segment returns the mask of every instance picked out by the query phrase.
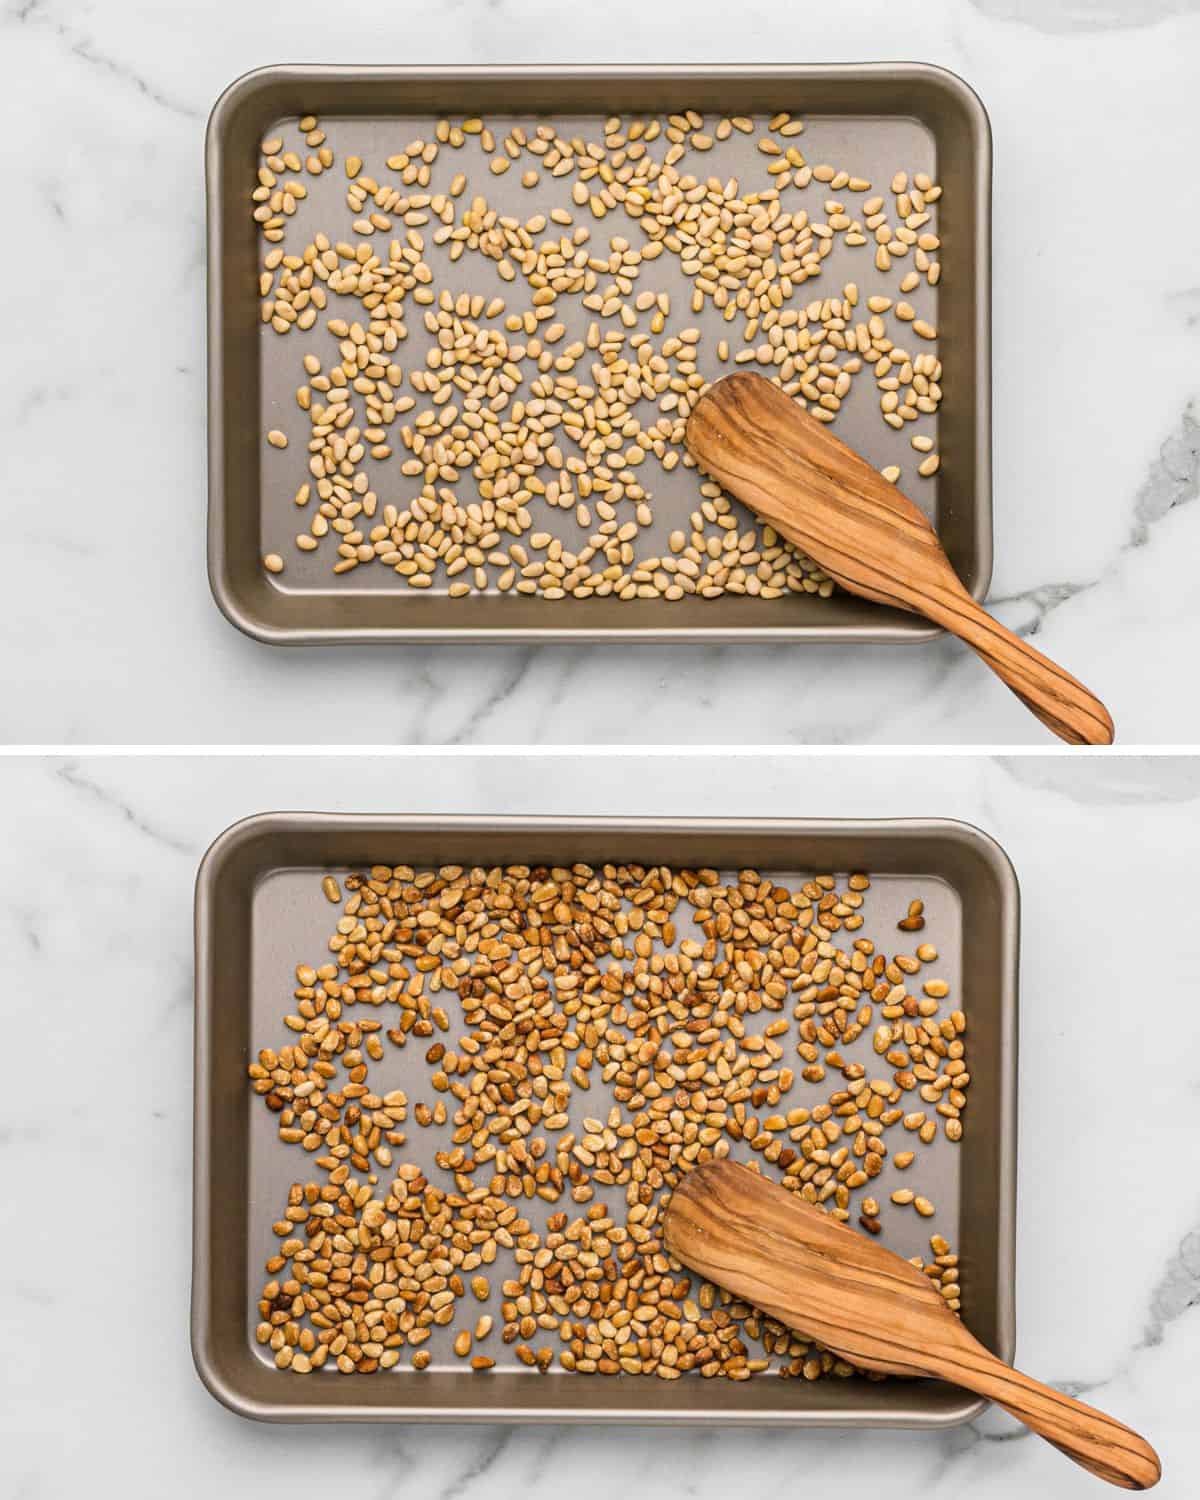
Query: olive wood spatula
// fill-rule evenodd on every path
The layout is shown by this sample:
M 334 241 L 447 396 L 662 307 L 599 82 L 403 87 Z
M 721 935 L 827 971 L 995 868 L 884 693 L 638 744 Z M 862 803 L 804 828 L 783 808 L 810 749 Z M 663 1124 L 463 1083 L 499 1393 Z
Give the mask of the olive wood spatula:
M 1114 727 L 1105 706 L 1078 681 L 994 619 L 965 590 L 944 553 L 934 529 L 916 505 L 866 461 L 763 376 L 743 370 L 710 385 L 687 418 L 686 443 L 701 467 L 815 560 L 844 588 L 867 599 L 921 614 L 965 641 L 1048 728 L 1071 744 L 1110 744 Z
M 1157 1454 L 1141 1437 L 1115 1420 L 1009 1367 L 978 1343 L 919 1268 L 743 1165 L 720 1159 L 700 1165 L 684 1177 L 669 1199 L 663 1225 L 664 1243 L 680 1261 L 797 1331 L 814 1338 L 859 1367 L 892 1375 L 937 1377 L 993 1400 L 1096 1476 L 1127 1489 L 1148 1489 L 1161 1477 Z

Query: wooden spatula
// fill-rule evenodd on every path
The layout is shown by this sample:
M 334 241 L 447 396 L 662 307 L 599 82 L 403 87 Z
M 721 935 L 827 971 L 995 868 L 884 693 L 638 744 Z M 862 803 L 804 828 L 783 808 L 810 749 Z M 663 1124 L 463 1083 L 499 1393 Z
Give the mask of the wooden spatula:
M 919 1269 L 868 1237 L 844 1225 L 746 1167 L 724 1160 L 700 1165 L 681 1180 L 668 1203 L 663 1226 L 665 1244 L 679 1260 L 791 1328 L 813 1338 L 861 1368 L 893 1375 L 938 1377 L 991 1399 L 1098 1477 L 1128 1489 L 1147 1489 L 1159 1481 L 1160 1463 L 1153 1449 L 1138 1435 L 1111 1418 L 1007 1366 L 976 1341 Z
M 1070 744 L 1110 744 L 1114 727 L 1105 706 L 1078 681 L 995 620 L 971 598 L 953 570 L 930 523 L 914 503 L 769 380 L 752 372 L 737 372 L 712 384 L 688 417 L 685 441 L 702 468 L 821 565 L 841 587 L 871 600 L 921 614 L 966 641 L 1046 726 Z

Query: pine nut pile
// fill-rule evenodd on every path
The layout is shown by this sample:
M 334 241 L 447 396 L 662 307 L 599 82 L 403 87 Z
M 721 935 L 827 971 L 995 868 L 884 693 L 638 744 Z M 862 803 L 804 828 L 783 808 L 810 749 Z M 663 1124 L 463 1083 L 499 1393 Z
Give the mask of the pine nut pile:
M 698 474 L 688 527 L 653 536 L 655 479 L 694 462 L 682 444 L 687 415 L 709 382 L 738 365 L 754 364 L 820 420 L 834 423 L 857 380 L 873 381 L 882 423 L 909 437 L 915 477 L 932 478 L 941 460 L 921 418 L 935 418 L 943 395 L 935 329 L 906 299 L 942 276 L 935 216 L 942 188 L 923 172 L 896 171 L 884 191 L 840 166 L 807 160 L 800 146 L 804 123 L 788 114 L 711 121 L 695 110 L 663 117 L 597 120 L 590 140 L 542 120 L 491 129 L 483 119 L 439 120 L 375 164 L 344 156 L 346 224 L 295 229 L 312 181 L 340 165 L 316 116 L 306 116 L 263 141 L 253 213 L 265 245 L 258 287 L 264 332 L 297 341 L 295 403 L 306 456 L 295 464 L 296 549 L 328 552 L 337 575 L 371 566 L 392 571 L 409 587 L 463 596 L 489 589 L 552 599 L 829 596 L 835 586 L 819 567 Z M 761 170 L 754 181 L 708 175 L 727 141 L 755 137 Z M 862 258 L 873 289 L 821 286 L 824 262 L 837 245 Z M 511 170 L 532 198 L 528 215 L 500 212 L 493 184 Z M 265 443 L 286 450 L 292 438 L 272 424 Z M 721 337 L 704 336 L 695 318 L 718 317 Z M 268 573 L 286 570 L 283 550 L 263 555 Z M 903 475 L 899 461 L 881 470 L 894 481 Z
M 368 873 L 324 878 L 325 895 L 342 909 L 324 962 L 299 964 L 286 1044 L 261 1050 L 248 1069 L 252 1087 L 278 1119 L 278 1137 L 305 1163 L 273 1228 L 279 1246 L 267 1263 L 255 1335 L 281 1369 L 372 1373 L 408 1359 L 415 1370 L 429 1367 L 437 1329 L 476 1371 L 492 1369 L 499 1343 L 532 1369 L 677 1378 L 690 1371 L 740 1380 L 766 1370 L 804 1379 L 856 1373 L 849 1364 L 687 1271 L 663 1249 L 659 1217 L 672 1186 L 699 1162 L 734 1154 L 837 1217 L 878 1235 L 889 1214 L 935 1215 L 934 1204 L 906 1186 L 882 1202 L 870 1194 L 886 1163 L 919 1181 L 919 1153 L 939 1135 L 959 1142 L 970 1080 L 964 1056 L 965 1015 L 951 1004 L 932 943 L 887 958 L 862 934 L 869 878 L 819 876 L 791 890 L 754 871 L 577 865 L 567 868 L 372 868 Z M 422 1049 L 428 1089 L 374 1091 L 370 1072 L 406 1046 Z M 959 1309 L 958 1258 L 935 1233 L 924 1268 L 952 1309 Z M 925 924 L 916 900 L 901 925 L 907 935 Z M 550 1206 L 543 1232 L 530 1222 L 533 1204 Z

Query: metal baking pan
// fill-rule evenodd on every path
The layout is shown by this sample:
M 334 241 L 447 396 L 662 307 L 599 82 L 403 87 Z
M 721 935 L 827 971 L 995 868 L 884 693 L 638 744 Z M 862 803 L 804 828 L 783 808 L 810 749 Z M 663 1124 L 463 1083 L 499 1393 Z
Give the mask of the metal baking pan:
M 405 1364 L 369 1376 L 279 1371 L 253 1340 L 264 1261 L 277 1244 L 270 1230 L 289 1185 L 306 1167 L 276 1136 L 275 1120 L 247 1086 L 246 1065 L 262 1045 L 275 1045 L 290 1000 L 297 958 L 322 953 L 333 910 L 321 892 L 321 876 L 377 864 L 542 864 L 625 862 L 760 869 L 780 879 L 865 868 L 872 876 L 864 933 L 885 944 L 914 894 L 926 901 L 927 935 L 940 949 L 939 969 L 964 998 L 973 1081 L 967 1129 L 957 1148 L 943 1138 L 921 1152 L 922 1184 L 939 1207 L 931 1221 L 893 1212 L 885 1217 L 885 1242 L 905 1255 L 926 1251 L 931 1228 L 947 1236 L 962 1257 L 964 1318 L 975 1336 L 1007 1361 L 1013 1355 L 1018 889 L 1008 858 L 992 840 L 967 824 L 930 819 L 885 821 L 461 819 L 399 816 L 278 813 L 249 818 L 221 834 L 203 860 L 197 880 L 194 1210 L 192 1341 L 197 1371 L 211 1393 L 237 1413 L 264 1420 L 471 1420 L 942 1427 L 971 1419 L 986 1403 L 935 1381 L 783 1380 L 769 1373 L 741 1382 L 531 1372 L 498 1344 L 496 1369 L 476 1375 L 435 1342 L 431 1368 L 416 1373 Z M 404 1087 L 419 1099 L 428 1069 L 415 1048 L 378 1063 L 383 1088 Z M 432 1143 L 418 1135 L 407 1150 L 437 1178 Z M 594 1090 L 587 1097 L 589 1114 L 604 1103 Z
M 881 424 L 873 390 L 855 389 L 840 416 L 836 431 L 879 465 L 903 462 L 903 481 L 934 518 L 951 561 L 974 598 L 984 598 L 991 574 L 990 371 L 990 129 L 980 99 L 954 74 L 926 64 L 899 63 L 780 67 L 445 68 L 277 66 L 249 73 L 230 86 L 214 106 L 207 132 L 209 429 L 209 573 L 215 600 L 232 623 L 258 639 L 278 644 L 392 641 L 913 641 L 931 639 L 939 631 L 911 615 L 864 602 L 840 591 L 828 600 L 801 594 L 768 601 L 731 595 L 711 600 L 542 599 L 492 591 L 450 599 L 445 581 L 418 593 L 380 567 L 334 576 L 328 549 L 306 554 L 295 549 L 296 513 L 291 497 L 308 474 L 294 390 L 300 378 L 297 345 L 260 324 L 257 285 L 261 249 L 250 198 L 262 139 L 283 122 L 316 112 L 340 161 L 353 152 L 374 163 L 442 115 L 572 119 L 571 134 L 614 113 L 667 113 L 686 108 L 762 118 L 786 108 L 805 118 L 804 150 L 810 161 L 830 160 L 885 184 L 899 165 L 936 176 L 946 190 L 937 210 L 945 273 L 939 285 L 912 293 L 919 315 L 937 319 L 945 394 L 938 417 L 922 420 L 945 460 L 935 480 L 917 479 L 907 437 Z M 681 468 L 655 479 L 654 544 L 685 522 L 697 499 L 694 472 Z M 306 180 L 309 195 L 289 230 L 293 247 L 303 227 L 343 223 L 345 173 L 337 169 Z M 839 243 L 813 293 L 827 296 L 854 278 L 868 291 L 874 273 L 868 246 L 850 251 Z M 713 172 L 762 173 L 753 138 L 737 135 L 711 154 Z M 486 177 L 488 199 L 503 211 L 529 213 L 542 204 L 510 174 Z M 456 290 L 505 291 L 490 267 L 467 267 L 466 258 L 453 269 Z M 655 263 L 655 289 L 683 290 L 687 279 L 664 259 Z M 708 346 L 721 336 L 719 316 L 710 310 L 695 318 Z M 294 430 L 287 450 L 267 448 L 262 435 L 273 425 Z M 260 558 L 271 550 L 287 558 L 283 575 L 265 574 Z M 422 354 L 420 328 L 410 331 L 405 365 Z

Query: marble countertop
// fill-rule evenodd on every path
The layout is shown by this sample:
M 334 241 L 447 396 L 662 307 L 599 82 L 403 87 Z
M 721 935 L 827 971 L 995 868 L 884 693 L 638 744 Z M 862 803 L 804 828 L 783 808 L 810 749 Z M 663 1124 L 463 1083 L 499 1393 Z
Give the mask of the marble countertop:
M 1011 696 L 951 641 L 918 647 L 449 648 L 278 651 L 243 638 L 218 615 L 205 582 L 203 127 L 211 102 L 236 74 L 268 62 L 818 61 L 919 58 L 959 71 L 982 95 L 995 128 L 995 610 L 1106 697 L 1125 743 L 1200 742 L 1200 698 L 1170 688 L 1191 674 L 1200 643 L 1198 470 L 1200 466 L 1200 292 L 1194 258 L 1200 214 L 1193 192 L 1195 60 L 1200 34 L 1196 0 L 866 0 L 835 6 L 629 0 L 454 0 L 418 7 L 364 0 L 342 19 L 317 0 L 274 6 L 244 1 L 8 0 L 0 9 L 0 79 L 5 93 L 8 191 L 22 206 L 20 236 L 0 293 L 6 337 L 7 600 L 0 621 L 1 737 L 17 743 L 388 741 L 411 743 L 671 743 L 684 731 L 694 743 L 1031 743 L 1043 734 Z M 322 705 L 369 704 L 352 723 Z
M 0 932 L 5 960 L 6 1085 L 0 1096 L 0 1153 L 7 1166 L 5 1235 L 0 1246 L 0 1320 L 7 1334 L 0 1388 L 0 1493 L 15 1500 L 118 1494 L 132 1500 L 310 1494 L 485 1500 L 562 1488 L 581 1500 L 631 1493 L 721 1500 L 733 1493 L 854 1492 L 909 1497 L 1099 1496 L 1098 1484 L 999 1413 L 942 1434 L 482 1427 L 274 1427 L 245 1422 L 218 1406 L 195 1378 L 188 1347 L 191 1161 L 192 883 L 202 851 L 228 823 L 263 808 L 383 809 L 431 812 L 880 816 L 935 813 L 978 822 L 1009 850 L 1023 889 L 1017 1329 L 1019 1362 L 1148 1432 L 1165 1461 L 1164 1498 L 1200 1490 L 1195 1384 L 1200 1363 L 1200 1199 L 1196 1184 L 1200 1019 L 1193 992 L 1200 954 L 1194 895 L 1200 852 L 1200 770 L 1191 759 L 892 758 L 885 778 L 873 758 L 690 758 L 672 754 L 646 766 L 626 757 L 217 758 L 11 759 L 0 762 L 0 818 L 7 856 L 0 879 Z

